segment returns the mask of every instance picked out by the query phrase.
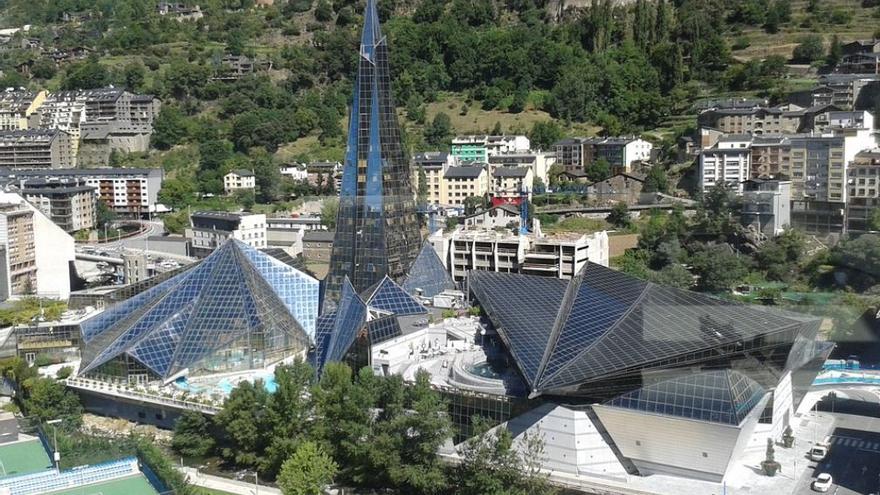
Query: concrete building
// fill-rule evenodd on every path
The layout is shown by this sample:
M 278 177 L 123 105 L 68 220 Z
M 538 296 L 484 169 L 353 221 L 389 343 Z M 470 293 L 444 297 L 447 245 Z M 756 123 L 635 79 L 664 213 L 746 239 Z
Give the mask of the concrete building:
M 455 281 L 465 280 L 471 270 L 482 270 L 500 272 L 519 272 L 523 260 L 529 245 L 528 238 L 508 231 L 504 232 L 480 229 L 475 230 L 467 229 L 458 229 L 445 239 L 449 246 L 449 271 Z
M 75 157 L 71 145 L 71 137 L 66 132 L 55 129 L 30 129 L 24 130 L 0 131 L 0 167 L 5 167 L 19 169 L 55 169 L 70 168 L 75 166 Z
M 873 110 L 873 103 L 880 92 L 880 76 L 876 75 L 854 74 L 827 74 L 819 78 L 819 86 L 811 90 L 810 95 L 813 106 L 832 105 L 841 110 Z
M 302 243 L 302 253 L 303 257 L 310 261 L 324 261 L 329 262 L 331 255 L 335 232 L 319 230 L 308 230 L 303 234 Z
M 96 189 L 80 180 L 58 180 L 30 179 L 19 185 L 19 191 L 24 197 L 57 225 L 66 232 L 71 233 L 83 230 L 89 230 L 96 227 L 97 199 Z
M 460 206 L 464 205 L 466 197 L 484 197 L 489 191 L 489 183 L 488 174 L 485 167 L 481 165 L 468 165 L 448 168 L 444 175 L 444 179 L 441 185 L 441 204 L 445 205 Z
M 880 38 L 856 40 L 842 45 L 842 51 L 844 55 L 863 53 L 880 53 Z
M 638 175 L 625 173 L 618 173 L 607 179 L 593 183 L 587 186 L 586 192 L 589 199 L 596 199 L 602 202 L 624 202 L 630 205 L 638 204 L 643 189 L 644 181 L 644 177 Z
M 872 221 L 875 210 L 880 206 L 880 148 L 875 148 L 857 153 L 849 168 L 848 173 L 847 185 L 849 190 L 846 205 L 847 231 L 851 233 L 867 232 L 876 230 Z
M 25 130 L 37 127 L 39 116 L 36 112 L 46 99 L 47 91 L 34 92 L 21 89 L 8 88 L 4 91 L 0 92 L 0 131 L 13 130 Z
M 534 237 L 520 267 L 520 273 L 532 275 L 548 276 L 563 279 L 572 279 L 590 261 L 607 267 L 609 260 L 609 250 L 608 235 L 605 230 L 591 234 L 579 234 L 571 233 L 546 236 Z
M 294 181 L 300 182 L 308 180 L 309 176 L 308 172 L 305 166 L 293 164 L 294 165 L 285 165 L 280 168 L 280 172 L 282 176 L 287 177 Z
M 633 163 L 650 160 L 653 147 L 652 143 L 644 140 L 637 136 L 621 136 L 617 137 L 609 137 L 595 144 L 595 160 L 604 159 L 611 167 L 612 173 L 629 173 L 633 171 Z
M 171 2 L 161 1 L 157 4 L 156 11 L 160 16 L 166 16 L 181 22 L 192 22 L 201 19 L 204 15 L 199 6 L 200 5 L 189 6 L 180 2 Z
M 460 163 L 476 162 L 481 163 L 487 163 L 490 156 L 506 153 L 528 151 L 530 147 L 530 141 L 526 136 L 518 135 L 502 135 L 498 136 L 486 135 L 465 135 L 456 137 L 452 140 L 451 153 Z
M 719 184 L 724 184 L 738 192 L 742 191 L 742 182 L 749 178 L 751 153 L 750 149 L 751 137 L 743 135 L 736 135 L 723 137 L 715 147 L 701 151 L 699 158 L 699 184 L 704 192 Z
M 741 224 L 745 227 L 750 227 L 770 238 L 780 234 L 791 225 L 791 181 L 751 179 L 743 184 L 742 208 L 740 218 Z
M 38 178 L 49 180 L 79 180 L 96 189 L 99 199 L 120 215 L 138 217 L 145 216 L 156 210 L 158 192 L 161 188 L 164 175 L 162 168 L 97 168 L 93 169 L 35 170 L 20 170 L 0 169 L 0 177 L 16 180 L 28 180 Z
M 125 153 L 144 152 L 148 151 L 152 132 L 152 125 L 121 120 L 106 122 L 88 122 L 80 124 L 80 142 L 77 154 L 77 165 L 83 167 L 93 167 L 108 166 L 113 153 Z
M 446 189 L 444 184 L 446 171 L 451 167 L 457 164 L 455 157 L 451 153 L 439 152 L 424 152 L 413 155 L 413 182 L 416 194 L 420 186 L 419 181 L 420 171 L 424 171 L 427 187 L 427 195 L 426 200 L 427 204 L 436 205 L 443 204 L 444 198 L 443 191 Z
M 880 53 L 858 53 L 854 54 L 848 54 L 843 56 L 835 68 L 835 72 L 846 74 L 880 74 Z
M 124 251 L 122 255 L 123 261 L 123 279 L 125 284 L 134 284 L 146 280 L 148 276 L 147 264 L 148 262 L 145 252 Z
M 306 232 L 314 230 L 327 230 L 325 226 L 321 223 L 320 217 L 298 217 L 292 218 L 287 217 L 283 218 L 267 218 L 267 245 L 270 247 L 279 247 L 285 249 L 290 255 L 295 256 L 303 252 L 303 239 Z
M 485 210 L 463 217 L 463 225 L 467 228 L 472 228 L 490 230 L 507 228 L 518 231 L 521 224 L 521 214 L 520 207 L 510 204 L 501 204 Z
M 804 127 L 807 113 L 807 109 L 793 104 L 785 104 L 772 107 L 758 106 L 747 108 L 713 108 L 700 113 L 698 117 L 698 125 L 716 129 L 726 134 L 751 134 L 755 135 L 770 134 L 784 134 L 800 132 Z
M 252 170 L 240 169 L 235 169 L 224 175 L 224 190 L 227 195 L 239 190 L 249 190 L 253 191 L 256 187 L 255 175 Z
M 831 132 L 836 129 L 867 129 L 872 130 L 874 127 L 874 118 L 873 114 L 867 111 L 828 111 L 816 116 L 813 128 L 814 132 Z
M 751 151 L 750 178 L 772 179 L 780 176 L 791 177 L 791 145 L 789 137 L 784 135 L 766 135 L 760 136 L 754 136 L 751 145 Z
M 49 218 L 28 202 L 18 192 L 0 191 L 0 205 L 3 205 L 0 223 L 0 246 L 3 250 L 3 261 L 0 265 L 0 295 L 6 298 L 31 294 L 52 299 L 68 299 L 70 292 L 70 276 L 75 255 L 73 238 L 59 227 Z
M 308 173 L 308 181 L 312 186 L 322 185 L 326 185 L 327 181 L 332 180 L 334 184 L 335 190 L 339 190 L 341 182 L 342 166 L 339 162 L 312 162 L 306 165 Z
M 565 171 L 573 172 L 582 171 L 598 159 L 604 159 L 611 166 L 613 173 L 630 173 L 633 163 L 650 160 L 651 156 L 653 145 L 637 136 L 617 136 L 604 138 L 573 138 L 560 141 L 553 145 L 556 156 L 556 163 L 561 165 Z
M 496 168 L 504 166 L 523 167 L 527 167 L 531 169 L 534 181 L 538 182 L 539 179 L 545 185 L 549 183 L 549 178 L 548 173 L 549 169 L 556 161 L 556 154 L 552 151 L 548 152 L 538 151 L 531 151 L 527 152 L 517 152 L 501 153 L 489 157 L 488 162 L 490 175 Z
M 190 217 L 191 226 L 185 229 L 185 237 L 191 240 L 191 249 L 192 255 L 198 258 L 204 258 L 230 238 L 237 239 L 254 248 L 261 249 L 267 247 L 267 229 L 266 218 L 264 214 L 205 211 L 192 213 Z
M 489 193 L 494 202 L 503 202 L 520 201 L 524 190 L 528 198 L 531 198 L 531 192 L 533 189 L 533 174 L 531 169 L 527 167 L 498 167 L 493 171 L 491 179 L 492 181 Z

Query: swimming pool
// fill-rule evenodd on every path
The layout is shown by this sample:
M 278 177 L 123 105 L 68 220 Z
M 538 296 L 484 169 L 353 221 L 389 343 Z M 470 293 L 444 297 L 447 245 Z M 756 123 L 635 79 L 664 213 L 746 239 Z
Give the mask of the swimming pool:
M 481 362 L 468 367 L 468 372 L 481 377 L 489 379 L 501 379 L 502 375 L 494 369 L 494 368 L 490 363 L 486 362 Z
M 184 376 L 174 381 L 174 386 L 182 390 L 192 393 L 210 393 L 216 391 L 228 396 L 234 388 L 234 384 L 230 378 L 224 378 L 215 384 L 199 383 L 190 383 Z M 270 393 L 274 393 L 277 389 L 274 374 L 266 374 L 257 376 L 252 378 L 254 380 L 262 380 L 264 388 Z M 248 382 L 252 379 L 248 377 Z

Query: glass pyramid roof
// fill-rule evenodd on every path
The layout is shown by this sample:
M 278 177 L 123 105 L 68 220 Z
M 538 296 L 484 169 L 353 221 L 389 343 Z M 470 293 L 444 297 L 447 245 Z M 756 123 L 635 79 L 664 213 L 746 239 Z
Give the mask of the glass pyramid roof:
M 427 313 L 427 309 L 399 286 L 390 277 L 386 276 L 372 292 L 371 296 L 367 299 L 367 305 L 370 309 L 390 312 L 397 315 L 410 315 Z
M 542 277 L 517 274 L 471 271 L 468 285 L 495 326 L 534 395 L 545 393 L 567 393 L 583 384 L 641 368 L 659 366 L 684 356 L 721 348 L 728 345 L 778 334 L 797 332 L 814 324 L 810 319 L 753 307 L 692 292 L 655 285 L 590 262 L 570 282 Z
M 432 297 L 446 290 L 456 289 L 456 285 L 431 244 L 426 242 L 410 268 L 401 286 L 408 293 L 412 295 L 420 295 L 424 297 Z
M 286 264 L 237 240 L 229 240 L 196 266 L 106 310 L 81 324 L 84 343 L 83 372 L 90 371 L 124 353 L 135 358 L 162 378 L 168 378 L 236 342 L 247 340 L 246 353 L 260 352 L 262 357 L 248 356 L 252 362 L 286 350 L 294 351 L 305 347 L 314 335 L 318 304 L 318 281 Z
M 339 304 L 335 314 L 332 331 L 326 349 L 321 351 L 323 359 L 318 366 L 322 368 L 324 363 L 331 361 L 341 361 L 355 340 L 359 331 L 363 328 L 367 317 L 367 306 L 357 293 L 346 276 L 343 282 Z
M 637 389 L 606 402 L 606 406 L 638 410 L 644 412 L 731 425 L 739 425 L 761 400 L 767 392 L 753 380 L 737 372 L 730 370 L 718 370 L 695 374 L 691 374 L 660 382 Z

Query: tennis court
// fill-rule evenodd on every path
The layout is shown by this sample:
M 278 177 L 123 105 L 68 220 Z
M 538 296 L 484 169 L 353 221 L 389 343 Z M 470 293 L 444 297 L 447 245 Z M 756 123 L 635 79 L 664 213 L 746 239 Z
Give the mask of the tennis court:
M 142 474 L 113 480 L 50 493 L 52 495 L 158 495 L 158 493 Z
M 39 439 L 33 439 L 24 441 L 0 445 L 0 477 L 38 472 L 53 468 L 52 461 Z

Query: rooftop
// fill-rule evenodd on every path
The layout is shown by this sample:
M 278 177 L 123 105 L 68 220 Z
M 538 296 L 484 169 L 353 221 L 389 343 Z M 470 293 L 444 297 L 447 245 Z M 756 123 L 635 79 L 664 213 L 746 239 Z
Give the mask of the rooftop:
M 504 177 L 525 178 L 530 171 L 530 168 L 526 167 L 497 167 L 493 173 L 493 176 L 498 177 Z
M 452 178 L 475 179 L 479 177 L 483 172 L 484 168 L 480 166 L 458 166 L 448 168 L 445 173 L 445 178 Z

